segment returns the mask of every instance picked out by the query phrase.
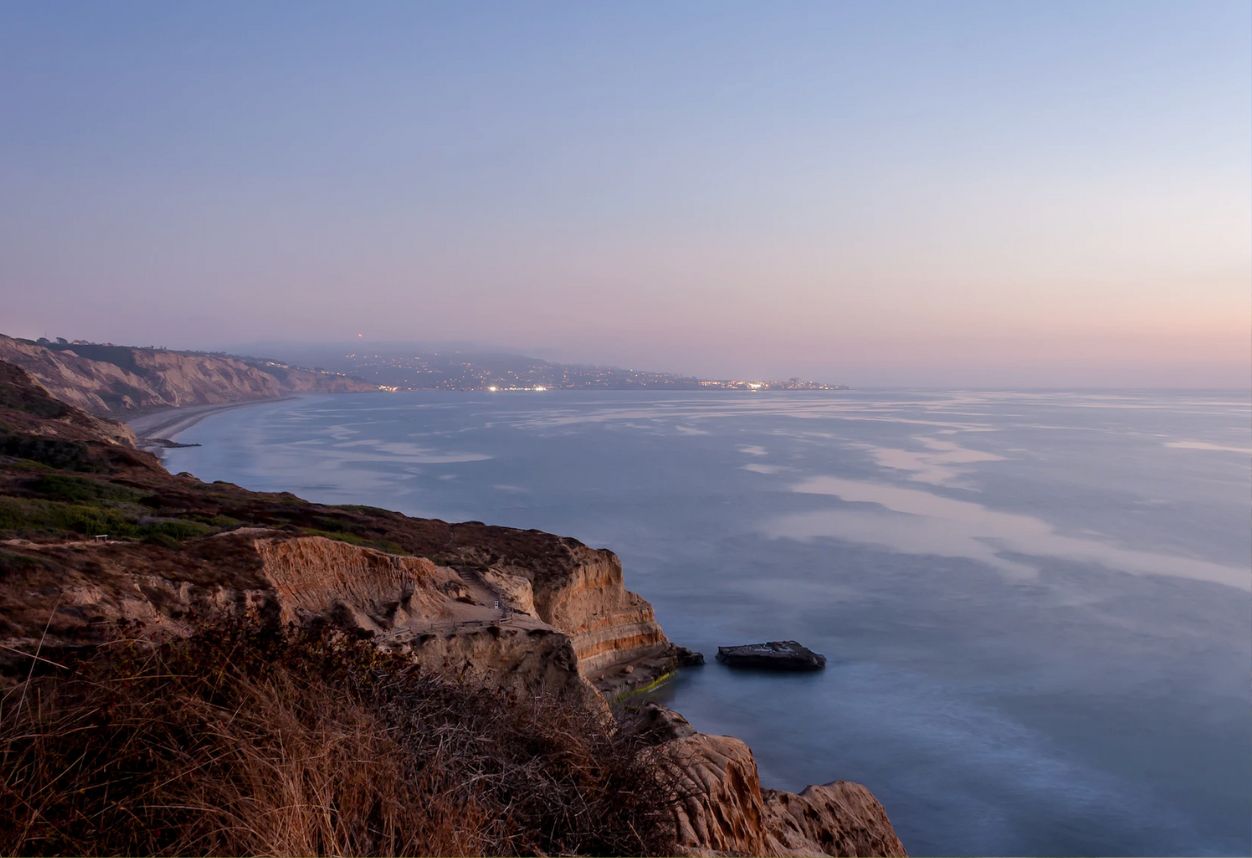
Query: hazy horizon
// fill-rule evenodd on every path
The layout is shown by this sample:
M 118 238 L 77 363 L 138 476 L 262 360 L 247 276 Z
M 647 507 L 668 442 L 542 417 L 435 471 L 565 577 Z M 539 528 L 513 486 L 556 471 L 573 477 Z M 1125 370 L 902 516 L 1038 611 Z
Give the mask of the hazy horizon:
M 1246 2 L 767 4 L 692 2 L 651 7 L 572 4 L 61 4 L 13 2 L 0 7 L 0 101 L 7 127 L 0 139 L 0 330 L 10 334 L 225 349 L 255 341 L 462 340 L 557 361 L 616 365 L 710 376 L 805 377 L 864 386 L 1246 388 L 1252 381 L 1252 14 Z

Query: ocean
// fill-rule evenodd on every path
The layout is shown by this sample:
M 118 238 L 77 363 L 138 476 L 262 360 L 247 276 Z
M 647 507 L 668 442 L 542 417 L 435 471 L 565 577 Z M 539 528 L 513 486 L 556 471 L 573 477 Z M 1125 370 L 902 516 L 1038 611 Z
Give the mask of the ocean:
M 765 785 L 793 790 L 839 778 L 864 783 L 881 799 L 912 855 L 1252 855 L 1252 407 L 1247 392 L 1106 392 L 842 391 L 815 393 L 578 392 L 369 394 L 297 398 L 214 413 L 178 436 L 204 446 L 167 451 L 169 469 L 332 503 L 365 503 L 421 516 L 539 528 L 617 551 L 630 588 L 650 600 L 671 639 L 704 652 L 710 663 L 688 671 L 656 693 L 703 731 L 739 736 L 753 746 Z M 733 672 L 713 661 L 716 646 L 792 638 L 829 657 L 826 670 L 805 676 Z

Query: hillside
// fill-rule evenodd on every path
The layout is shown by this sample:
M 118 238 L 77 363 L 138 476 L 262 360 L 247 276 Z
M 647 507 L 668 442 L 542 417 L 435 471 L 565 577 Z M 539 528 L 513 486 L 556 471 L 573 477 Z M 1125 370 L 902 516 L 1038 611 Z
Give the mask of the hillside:
M 461 347 L 425 347 L 412 343 L 379 343 L 357 342 L 333 345 L 256 344 L 255 349 L 305 365 L 328 368 L 381 385 L 402 390 L 449 390 L 472 391 L 549 390 L 837 390 L 847 387 L 792 378 L 784 380 L 711 379 L 682 374 L 589 364 L 560 363 L 514 353 Z
M 19 368 L 0 362 L 0 683 L 8 687 L 0 743 L 0 853 L 353 854 L 905 854 L 879 802 L 862 786 L 838 781 L 794 794 L 762 789 L 750 749 L 736 739 L 698 734 L 675 712 L 631 702 L 630 692 L 677 669 L 685 653 L 668 640 L 645 599 L 626 590 L 618 557 L 570 538 L 475 523 L 451 524 L 360 506 L 327 506 L 169 473 L 100 420 L 48 396 Z
M 340 373 L 303 369 L 276 362 L 205 353 L 84 343 L 52 342 L 40 343 L 0 335 L 0 359 L 20 367 L 57 398 L 96 415 L 122 415 L 159 408 L 219 404 L 279 397 L 285 395 L 310 392 L 333 393 L 377 390 L 376 386 Z

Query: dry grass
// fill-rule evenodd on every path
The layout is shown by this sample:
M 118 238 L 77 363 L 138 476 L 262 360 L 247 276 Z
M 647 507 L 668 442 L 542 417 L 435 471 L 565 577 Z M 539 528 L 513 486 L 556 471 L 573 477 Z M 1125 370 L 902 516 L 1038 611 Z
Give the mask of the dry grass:
M 220 629 L 158 648 L 122 642 L 103 648 L 73 669 L 33 679 L 9 691 L 0 703 L 0 854 L 365 855 L 661 854 L 674 851 L 670 786 L 641 753 L 642 743 L 585 711 L 570 711 L 545 700 L 520 701 L 439 681 L 363 642 L 326 634 Z

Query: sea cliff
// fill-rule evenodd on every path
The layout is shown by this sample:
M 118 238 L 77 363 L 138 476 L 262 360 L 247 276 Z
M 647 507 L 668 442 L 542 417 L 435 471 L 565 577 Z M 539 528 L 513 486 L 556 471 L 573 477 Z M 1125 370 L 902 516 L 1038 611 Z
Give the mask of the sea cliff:
M 166 472 L 155 458 L 132 447 L 124 431 L 48 395 L 19 368 L 0 362 L 0 676 L 13 685 L 37 675 L 54 679 L 78 660 L 123 636 L 155 646 L 192 636 L 225 620 L 264 626 L 332 630 L 443 683 L 501 694 L 511 707 L 543 699 L 624 731 L 642 720 L 650 739 L 643 758 L 666 786 L 652 799 L 669 813 L 673 851 L 695 854 L 759 854 L 904 855 L 880 802 L 860 785 L 837 782 L 795 794 L 762 789 L 750 748 L 736 739 L 698 734 L 678 714 L 653 706 L 614 707 L 627 690 L 677 669 L 678 651 L 661 630 L 647 601 L 626 589 L 620 562 L 612 552 L 539 531 L 413 518 L 369 507 L 310 504 L 288 493 L 264 494 Z
M 87 343 L 42 343 L 0 335 L 0 359 L 25 369 L 36 382 L 60 400 L 93 414 L 119 416 L 161 408 L 224 404 L 314 392 L 327 393 L 371 391 L 378 387 L 342 374 L 292 367 L 280 362 L 215 354 Z

